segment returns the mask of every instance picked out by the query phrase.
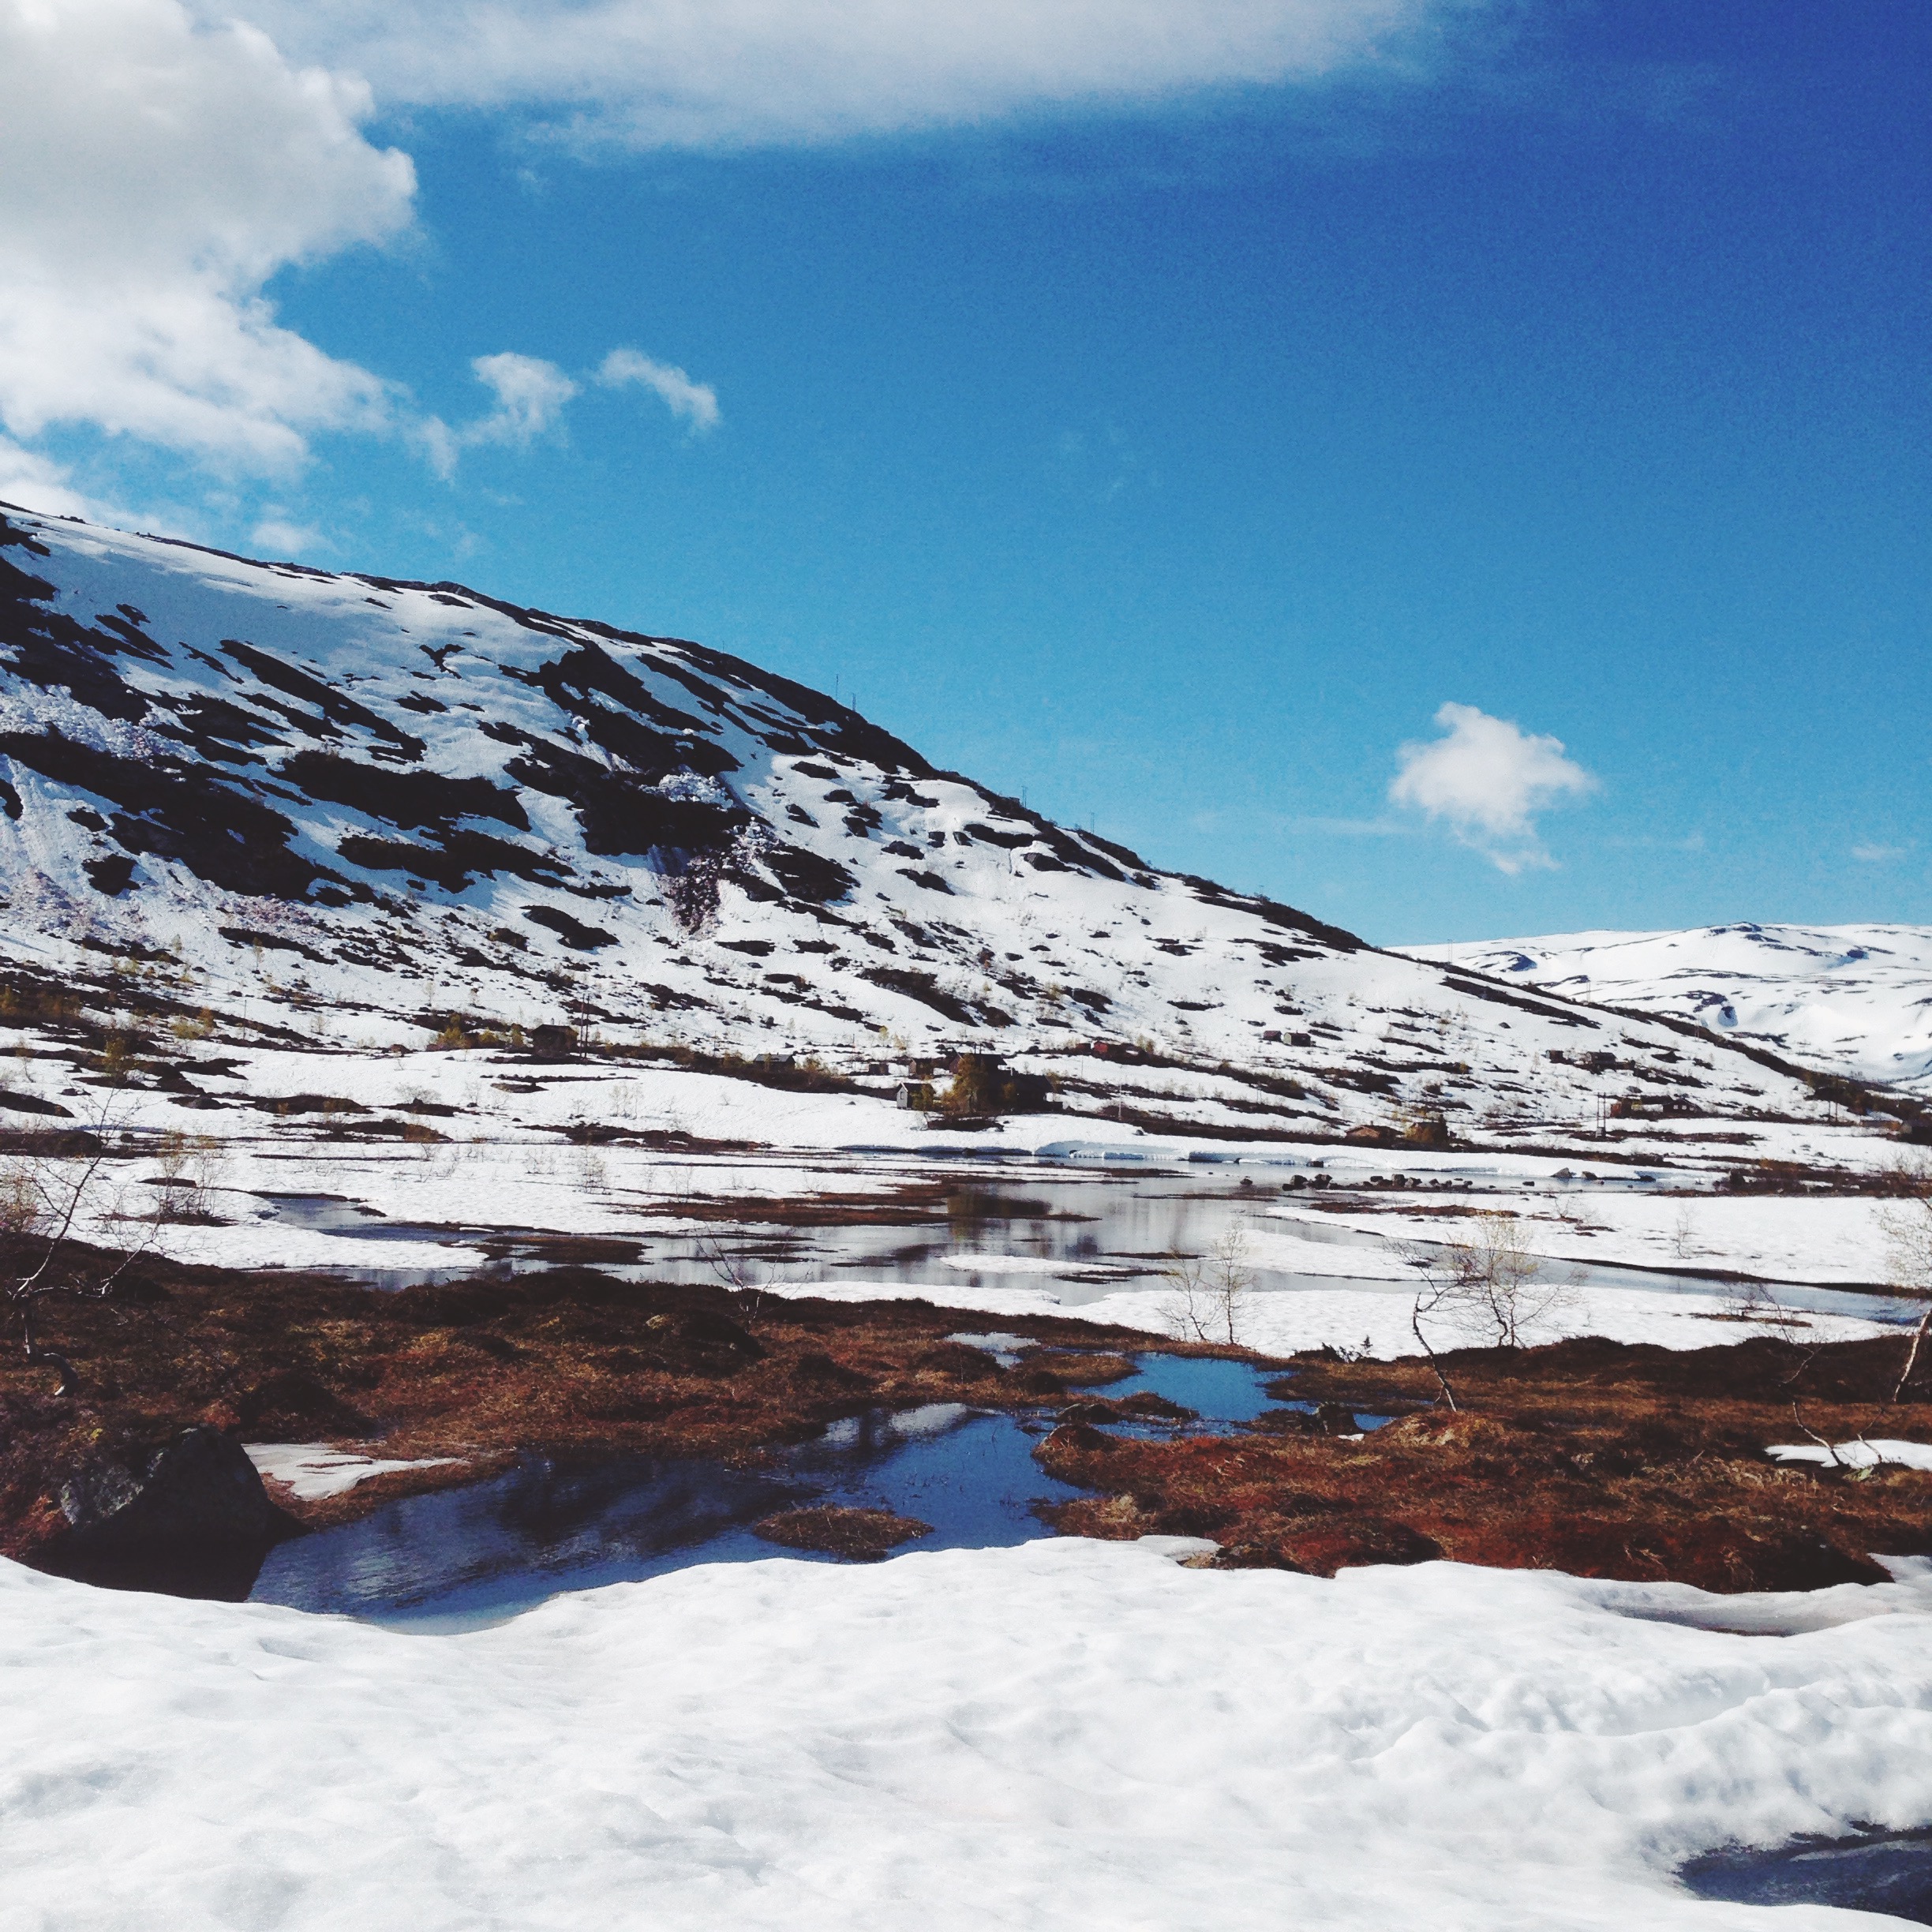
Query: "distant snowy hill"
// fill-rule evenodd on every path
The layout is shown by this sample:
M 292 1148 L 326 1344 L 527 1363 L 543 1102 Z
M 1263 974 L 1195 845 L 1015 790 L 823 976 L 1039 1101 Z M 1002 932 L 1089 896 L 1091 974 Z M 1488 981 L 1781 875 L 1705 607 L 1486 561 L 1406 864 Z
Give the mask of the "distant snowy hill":
M 1413 957 L 1476 968 L 1506 981 L 1537 986 L 1582 1000 L 1682 1016 L 1720 1033 L 1758 1040 L 1799 1062 L 1921 1091 L 1932 1091 L 1932 927 L 1859 925 L 1818 927 L 1749 923 L 1657 933 L 1589 932 L 1468 945 L 1404 948 Z
M 706 647 L 520 608 L 469 590 L 252 561 L 15 510 L 0 516 L 0 955 L 80 981 L 117 956 L 185 999 L 321 1040 L 324 1013 L 350 1013 L 362 1041 L 435 1032 L 453 1013 L 502 1024 L 588 1018 L 610 1039 L 744 1056 L 808 1054 L 848 1072 L 882 1072 L 864 1057 L 979 1045 L 1056 1074 L 1066 1106 L 1219 1132 L 1334 1132 L 1422 1106 L 1486 1131 L 1529 1133 L 1593 1120 L 1611 1096 L 1640 1091 L 1679 1114 L 1808 1112 L 1803 1083 L 1747 1056 L 1384 952 L 1294 909 L 1155 869 L 1106 840 L 1059 826 L 923 756 L 827 697 Z M 1137 1045 L 1131 1073 L 1092 1056 L 1094 1043 Z

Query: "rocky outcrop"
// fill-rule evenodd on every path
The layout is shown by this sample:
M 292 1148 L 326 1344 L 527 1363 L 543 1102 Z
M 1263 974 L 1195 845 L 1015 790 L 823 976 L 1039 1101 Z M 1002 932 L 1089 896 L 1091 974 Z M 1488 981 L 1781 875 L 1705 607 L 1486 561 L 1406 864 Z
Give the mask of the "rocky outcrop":
M 35 1555 L 36 1567 L 112 1586 L 230 1598 L 245 1597 L 268 1549 L 299 1530 L 294 1519 L 271 1501 L 253 1465 L 237 1440 L 203 1425 L 131 1461 L 101 1457 L 79 1466 L 58 1485 L 58 1502 L 66 1526 Z

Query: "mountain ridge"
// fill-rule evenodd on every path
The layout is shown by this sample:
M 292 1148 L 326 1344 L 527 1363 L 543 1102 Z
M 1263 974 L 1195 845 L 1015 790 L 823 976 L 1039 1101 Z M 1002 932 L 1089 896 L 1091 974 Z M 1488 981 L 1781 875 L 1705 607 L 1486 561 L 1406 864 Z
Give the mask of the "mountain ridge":
M 1870 922 L 1827 927 L 1771 922 L 1737 922 L 1699 928 L 1624 931 L 1609 930 L 1400 949 L 1413 957 L 1469 964 L 1504 982 L 1657 1015 L 1674 1014 L 1717 1036 L 1760 1045 L 1795 1063 L 1919 1095 L 1932 1094 L 1932 927 Z
M 1138 855 L 943 769 L 847 706 L 726 652 L 519 606 L 467 587 L 278 563 L 0 507 L 0 873 L 14 938 L 52 960 L 133 949 L 174 959 L 216 1004 L 263 994 L 298 1009 L 332 1006 L 417 1031 L 447 1018 L 534 1026 L 573 1013 L 617 1036 L 742 1057 L 979 1050 L 1040 1058 L 1116 1050 L 1161 1073 L 1163 1115 L 1216 1131 L 1328 1133 L 1433 1117 L 1518 1133 L 1601 1116 L 1606 1081 L 1690 1113 L 1799 1114 L 1813 1104 L 1804 1077 L 1725 1053 L 1694 1069 L 1676 1032 L 1384 950 L 1297 908 L 1148 865 Z M 1103 1107 L 1120 1076 L 1110 1071 L 1089 1096 Z

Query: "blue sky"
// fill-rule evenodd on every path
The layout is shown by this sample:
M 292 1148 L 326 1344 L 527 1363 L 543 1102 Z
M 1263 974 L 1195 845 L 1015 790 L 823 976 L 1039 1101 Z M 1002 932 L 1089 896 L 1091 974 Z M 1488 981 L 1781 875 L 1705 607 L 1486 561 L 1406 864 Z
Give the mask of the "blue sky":
M 341 567 L 468 581 L 517 600 L 710 642 L 844 695 L 931 756 L 1178 867 L 1274 893 L 1386 942 L 1756 919 L 1931 919 L 1927 343 L 1932 11 L 1919 4 L 1428 0 L 1170 0 L 1204 36 L 1119 77 L 1103 28 L 1069 0 L 1051 61 L 990 8 L 984 45 L 842 47 L 838 0 L 803 9 L 826 47 L 646 51 L 634 73 L 595 44 L 565 59 L 590 0 L 529 0 L 555 76 L 439 62 L 475 14 L 452 0 L 412 9 L 258 9 L 245 47 L 163 0 L 77 0 L 77 12 L 131 13 L 204 66 L 207 154 L 102 163 L 83 223 L 130 208 L 135 176 L 177 167 L 205 227 L 138 271 L 212 305 L 159 379 L 130 350 L 73 358 L 0 306 L 0 405 L 20 496 Z M 1339 56 L 1277 40 L 1228 51 L 1225 19 L 1270 14 L 1342 37 Z M 274 147 L 245 209 L 223 200 L 250 141 Z M 598 380 L 612 349 L 635 350 L 659 383 Z M 99 286 L 133 278 L 126 240 L 100 245 Z M 50 167 L 66 136 L 51 123 L 32 135 Z M 0 225 L 0 249 L 52 247 Z

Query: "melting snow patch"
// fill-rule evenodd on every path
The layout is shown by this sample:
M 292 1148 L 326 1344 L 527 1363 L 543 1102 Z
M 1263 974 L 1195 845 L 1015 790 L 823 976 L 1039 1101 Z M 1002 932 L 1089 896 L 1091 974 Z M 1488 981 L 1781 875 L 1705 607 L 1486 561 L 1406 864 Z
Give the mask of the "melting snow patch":
M 316 1443 L 246 1445 L 245 1451 L 261 1476 L 284 1484 L 298 1500 L 320 1500 L 344 1493 L 368 1478 L 396 1471 L 452 1465 L 461 1458 L 443 1457 L 409 1460 L 376 1458 L 363 1453 Z
M 1023 1354 L 1034 1345 L 1027 1337 L 997 1331 L 985 1333 L 959 1332 L 947 1336 L 946 1340 L 977 1349 L 992 1357 L 1003 1368 L 1014 1368 Z
M 1822 1444 L 1773 1445 L 1767 1451 L 1776 1460 L 1788 1463 L 1806 1462 L 1866 1468 L 1883 1465 L 1932 1471 L 1932 1445 L 1890 1439 L 1860 1440 L 1828 1447 Z

